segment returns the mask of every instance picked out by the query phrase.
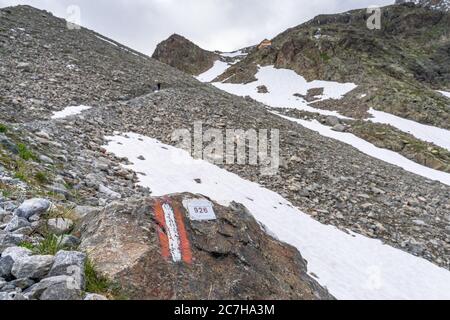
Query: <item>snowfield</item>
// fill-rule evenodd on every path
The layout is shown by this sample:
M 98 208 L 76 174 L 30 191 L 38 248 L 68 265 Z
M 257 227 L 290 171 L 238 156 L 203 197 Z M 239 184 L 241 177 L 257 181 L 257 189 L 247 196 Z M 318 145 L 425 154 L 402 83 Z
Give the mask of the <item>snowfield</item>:
M 354 83 L 342 83 L 316 80 L 309 83 L 302 77 L 293 71 L 286 69 L 277 69 L 272 66 L 265 67 L 260 67 L 256 75 L 257 81 L 246 84 L 214 83 L 212 84 L 220 89 L 239 96 L 249 96 L 258 101 L 272 107 L 285 108 L 291 108 L 328 115 L 332 115 L 341 118 L 347 118 L 334 111 L 322 110 L 311 107 L 302 97 L 293 96 L 296 94 L 306 95 L 309 89 L 318 88 L 324 88 L 324 94 L 317 97 L 317 101 L 332 99 L 341 99 L 343 96 L 357 87 Z M 267 87 L 269 93 L 258 93 L 258 87 L 263 85 Z
M 335 111 L 321 110 L 310 106 L 304 99 L 294 96 L 297 93 L 305 95 L 310 88 L 324 88 L 324 94 L 317 97 L 317 100 L 340 99 L 346 94 L 357 87 L 354 83 L 341 83 L 317 80 L 309 82 L 292 70 L 284 69 L 277 69 L 272 66 L 260 67 L 256 76 L 258 81 L 246 84 L 212 83 L 217 88 L 239 96 L 248 96 L 271 107 L 282 108 L 293 108 L 324 115 L 331 115 L 343 119 L 349 119 Z M 450 174 L 427 167 L 414 162 L 393 151 L 379 148 L 366 141 L 348 133 L 339 133 L 315 121 L 298 120 L 290 117 L 282 117 L 298 123 L 327 137 L 335 139 L 351 145 L 366 154 L 386 162 L 400 167 L 415 174 L 450 185 Z M 388 124 L 404 132 L 409 133 L 421 140 L 435 144 L 450 151 L 450 131 L 432 126 L 425 125 L 370 108 L 369 112 L 373 118 L 367 120 L 376 123 Z M 208 77 L 213 79 L 225 71 L 212 68 Z M 264 85 L 268 88 L 269 93 L 258 93 L 258 87 Z
M 224 53 L 219 54 L 224 57 L 233 58 L 240 57 L 248 55 L 249 54 L 245 53 L 240 50 L 237 51 Z
M 51 118 L 52 119 L 62 119 L 70 116 L 77 115 L 86 110 L 91 109 L 91 107 L 89 106 L 82 105 L 78 106 L 71 106 L 67 107 L 61 111 L 55 112 Z
M 450 131 L 436 127 L 422 124 L 417 122 L 399 117 L 391 114 L 375 110 L 370 108 L 369 113 L 374 117 L 368 120 L 377 123 L 388 124 L 404 132 L 409 133 L 421 140 L 435 144 L 450 151 Z
M 271 234 L 297 248 L 308 262 L 308 270 L 310 274 L 315 274 L 320 284 L 327 287 L 337 299 L 450 299 L 450 272 L 429 262 L 383 244 L 381 241 L 370 239 L 357 234 L 347 234 L 334 227 L 321 224 L 296 208 L 278 194 L 202 160 L 195 160 L 186 152 L 141 135 L 130 133 L 126 135 L 119 135 L 108 137 L 107 151 L 111 152 L 120 157 L 127 157 L 133 164 L 126 167 L 146 175 L 140 175 L 140 184 L 151 189 L 155 197 L 174 193 L 185 192 L 204 195 L 223 205 L 229 205 L 232 200 L 244 204 L 259 222 L 265 226 Z M 198 184 L 194 179 L 201 179 L 202 183 Z M 146 160 L 137 159 L 142 155 Z
M 229 64 L 220 60 L 216 60 L 212 68 L 196 77 L 199 81 L 204 82 L 210 82 L 212 81 L 220 75 L 224 73 L 230 66 Z
M 395 152 L 385 149 L 379 148 L 372 144 L 350 133 L 340 132 L 336 132 L 330 127 L 321 124 L 315 120 L 310 121 L 298 119 L 286 116 L 278 115 L 283 118 L 297 123 L 307 128 L 317 132 L 324 136 L 343 142 L 352 146 L 364 153 L 370 156 L 402 168 L 407 171 L 424 177 L 433 180 L 439 181 L 450 186 L 450 174 L 424 166 L 410 160 Z

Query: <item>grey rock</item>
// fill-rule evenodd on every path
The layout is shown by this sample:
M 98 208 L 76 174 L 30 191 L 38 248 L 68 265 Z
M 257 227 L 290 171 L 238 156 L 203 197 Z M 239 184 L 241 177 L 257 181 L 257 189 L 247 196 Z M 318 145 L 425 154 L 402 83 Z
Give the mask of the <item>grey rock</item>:
M 5 292 L 0 292 L 0 301 L 10 301 L 14 300 L 9 293 Z
M 31 63 L 21 62 L 17 64 L 17 69 L 21 70 L 25 72 L 30 72 L 31 70 L 31 64 L 29 64 Z
M 50 164 L 54 164 L 54 161 L 49 157 L 44 155 L 40 155 L 39 158 L 42 162 Z
M 49 277 L 42 280 L 31 287 L 24 292 L 26 298 L 34 300 L 40 299 L 43 293 L 47 290 L 53 287 L 55 288 L 49 291 L 44 298 L 48 299 L 55 296 L 59 292 L 66 290 L 66 289 L 70 291 L 68 295 L 66 291 L 64 295 L 69 296 L 73 295 L 75 299 L 72 300 L 77 300 L 81 299 L 81 294 L 81 290 L 77 288 L 76 284 L 74 284 L 72 277 L 66 276 L 58 276 L 54 277 Z M 78 293 L 80 296 L 78 299 Z M 75 289 L 68 289 L 73 288 Z M 62 296 L 62 294 L 59 295 Z
M 91 206 L 78 206 L 74 209 L 74 213 L 78 219 L 81 219 L 88 215 L 92 213 L 98 212 L 100 209 L 99 207 Z
M 83 289 L 85 288 L 85 265 L 87 257 L 86 254 L 80 252 L 74 251 L 59 251 L 55 256 L 54 264 L 49 273 L 49 277 L 58 276 L 64 275 L 71 276 L 80 284 L 80 288 Z
M 34 231 L 35 230 L 31 227 L 24 227 L 19 229 L 18 229 L 13 232 L 13 234 L 28 236 L 30 236 Z
M 31 256 L 32 254 L 31 250 L 25 248 L 19 247 L 10 247 L 6 249 L 5 249 L 2 254 L 2 257 L 10 257 L 14 260 L 12 261 L 16 261 L 22 258 Z
M 72 235 L 64 235 L 58 238 L 62 246 L 68 248 L 75 248 L 79 246 L 81 242 L 81 241 L 79 238 Z
M 50 233 L 57 235 L 61 235 L 67 233 L 72 229 L 74 224 L 72 220 L 64 218 L 57 218 L 53 219 L 49 219 L 47 223 L 48 228 Z
M 346 128 L 345 126 L 341 124 L 336 124 L 338 125 L 333 126 L 332 130 L 338 132 L 343 132 L 347 129 Z
M 14 216 L 10 222 L 8 224 L 5 229 L 5 231 L 12 232 L 17 230 L 21 228 L 28 227 L 31 225 L 28 221 L 27 219 L 18 216 Z
M 84 299 L 86 301 L 103 301 L 108 300 L 105 296 L 97 294 L 95 294 L 87 293 Z
M 0 277 L 3 278 L 8 278 L 11 276 L 11 272 L 14 262 L 14 260 L 9 256 L 5 256 L 7 257 L 1 257 L 0 260 Z
M 4 234 L 0 234 L 0 253 L 3 253 L 4 250 L 10 247 L 19 245 L 19 244 L 23 242 L 24 238 L 24 236 L 23 235 L 19 235 L 8 233 Z
M 32 280 L 27 278 L 20 278 L 22 279 L 17 279 L 13 281 L 12 281 L 8 284 L 14 287 L 14 288 L 18 288 L 22 290 L 24 290 L 30 287 L 36 283 Z
M 82 291 L 67 285 L 66 283 L 59 283 L 49 287 L 44 291 L 40 297 L 40 300 L 63 301 L 68 300 L 72 301 L 82 300 Z
M 47 275 L 51 268 L 54 261 L 54 256 L 41 256 L 31 256 L 22 258 L 15 261 L 11 273 L 17 278 L 43 279 Z
M 28 219 L 32 216 L 36 215 L 40 215 L 44 213 L 50 208 L 51 204 L 51 202 L 45 199 L 37 198 L 33 199 L 27 200 L 20 205 L 14 213 L 16 215 L 23 218 Z
M 105 186 L 101 184 L 99 186 L 99 192 L 106 195 L 108 198 L 113 199 L 120 199 L 121 197 L 122 196 L 118 193 Z
M 328 116 L 326 119 L 326 124 L 332 127 L 334 127 L 339 124 L 340 124 L 339 118 L 335 116 Z

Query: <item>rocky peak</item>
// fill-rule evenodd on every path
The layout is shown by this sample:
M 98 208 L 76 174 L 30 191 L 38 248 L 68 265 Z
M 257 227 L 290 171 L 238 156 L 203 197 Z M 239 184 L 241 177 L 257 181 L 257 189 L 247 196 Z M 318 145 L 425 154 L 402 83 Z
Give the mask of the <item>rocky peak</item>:
M 153 54 L 153 58 L 192 75 L 198 75 L 210 69 L 218 58 L 217 54 L 203 49 L 198 46 L 189 40 L 178 34 L 174 34 L 166 40 L 160 43 Z
M 419 6 L 441 11 L 448 12 L 450 11 L 450 0 L 396 0 L 396 4 L 413 3 Z

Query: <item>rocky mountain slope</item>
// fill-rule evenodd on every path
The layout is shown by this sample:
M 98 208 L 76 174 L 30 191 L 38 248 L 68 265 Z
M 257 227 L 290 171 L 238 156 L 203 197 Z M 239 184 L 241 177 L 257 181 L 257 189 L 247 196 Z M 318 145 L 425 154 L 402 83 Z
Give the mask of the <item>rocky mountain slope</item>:
M 365 236 L 364 240 L 379 245 L 378 239 L 391 246 L 396 256 L 415 255 L 407 270 L 399 269 L 409 277 L 398 277 L 401 282 L 414 284 L 428 281 L 428 274 L 416 271 L 437 270 L 445 277 L 450 267 L 450 236 L 448 232 L 450 186 L 427 179 L 366 155 L 346 144 L 324 137 L 313 131 L 275 115 L 260 103 L 229 94 L 153 59 L 140 55 L 89 30 L 68 30 L 63 20 L 27 6 L 0 9 L 1 72 L 0 159 L 1 212 L 0 245 L 5 276 L 0 275 L 0 298 L 93 298 L 85 292 L 105 294 L 109 297 L 150 298 L 271 298 L 277 295 L 284 298 L 331 299 L 325 288 L 329 282 L 336 288 L 346 289 L 345 277 L 332 277 L 336 269 L 324 268 L 315 278 L 307 259 L 330 261 L 330 265 L 347 266 L 362 260 L 344 261 L 331 250 L 326 250 L 332 243 L 310 243 L 320 249 L 304 259 L 291 247 L 263 233 L 255 219 L 255 213 L 235 204 L 224 205 L 214 198 L 212 202 L 219 219 L 206 224 L 191 222 L 185 211 L 181 209 L 194 258 L 191 266 L 176 264 L 162 257 L 156 232 L 169 233 L 158 221 L 154 203 L 161 198 L 152 196 L 152 190 L 142 186 L 147 176 L 128 167 L 131 161 L 147 163 L 145 157 L 126 159 L 106 151 L 107 137 L 119 132 L 135 132 L 173 146 L 171 135 L 175 129 L 192 128 L 195 121 L 203 121 L 204 128 L 279 129 L 282 166 L 277 176 L 261 176 L 259 166 L 218 165 L 228 171 L 277 193 L 301 210 L 349 241 L 349 230 Z M 52 278 L 54 264 L 65 251 L 73 252 L 68 267 L 81 266 L 79 274 L 86 278 L 86 287 L 68 291 L 62 284 L 69 277 L 64 270 Z M 52 113 L 80 103 L 92 107 L 81 114 L 51 120 Z M 49 205 L 19 220 L 20 207 L 30 197 Z M 363 277 L 368 271 L 364 268 L 352 270 L 346 277 Z M 191 194 L 165 195 L 180 207 L 181 197 Z M 11 267 L 10 251 L 22 253 L 26 246 L 25 260 L 16 254 Z M 164 84 L 161 91 L 153 92 L 155 81 Z M 162 284 L 151 288 L 142 287 L 153 280 Z M 55 233 L 68 239 L 53 243 Z M 389 292 L 389 287 L 379 291 L 362 288 L 363 292 Z M 270 217 L 271 221 L 284 221 L 281 214 Z M 176 279 L 187 286 L 174 287 Z M 125 274 L 127 283 L 116 283 Z M 236 282 L 230 286 L 219 286 L 231 280 Z M 131 233 L 123 225 L 130 225 L 136 232 Z M 347 298 L 355 290 L 349 289 L 343 296 Z M 217 281 L 217 286 L 206 288 L 212 281 Z M 396 272 L 395 266 L 389 266 L 390 273 Z M 375 262 L 378 252 L 371 250 Z M 116 292 L 117 285 L 126 292 Z
M 448 12 L 450 11 L 450 1 L 448 0 L 396 0 L 396 4 L 413 3 L 419 6 L 432 9 L 441 11 Z
M 405 118 L 443 128 L 450 129 L 449 108 L 448 99 L 436 90 L 447 90 L 450 82 L 450 15 L 439 11 L 423 8 L 407 2 L 407 4 L 382 8 L 382 29 L 373 31 L 365 27 L 368 16 L 366 10 L 358 10 L 336 15 L 319 16 L 309 22 L 288 30 L 273 39 L 271 46 L 260 50 L 254 49 L 239 62 L 230 66 L 215 80 L 227 83 L 244 84 L 253 82 L 259 66 L 272 66 L 293 70 L 310 82 L 315 79 L 355 83 L 358 87 L 348 93 L 340 100 L 320 100 L 315 97 L 314 90 L 320 93 L 321 88 L 314 88 L 306 95 L 298 95 L 308 101 L 309 105 L 317 109 L 336 110 L 343 115 L 358 119 L 366 119 L 371 117 L 368 111 L 372 109 L 384 111 Z M 450 172 L 449 150 L 414 137 L 408 132 L 402 132 L 392 126 L 375 124 L 362 130 L 357 122 L 349 122 L 350 131 L 382 148 L 393 150 L 418 163 L 439 170 Z M 260 90 L 268 88 L 261 86 Z
M 322 103 L 322 107 L 336 109 L 349 116 L 360 117 L 371 107 L 420 122 L 449 129 L 450 123 L 447 100 L 432 89 L 447 89 L 450 82 L 450 40 L 449 36 L 450 15 L 444 13 L 407 4 L 382 8 L 382 30 L 371 30 L 366 27 L 368 15 L 364 9 L 337 15 L 321 15 L 304 24 L 286 31 L 273 39 L 272 47 L 255 51 L 220 77 L 230 82 L 241 83 L 254 79 L 257 65 L 273 65 L 278 68 L 292 69 L 309 80 L 317 79 L 356 83 L 359 87 L 350 93 L 340 102 Z M 363 94 L 367 94 L 363 99 L 359 98 Z
M 212 67 L 214 63 L 219 57 L 217 53 L 210 52 L 201 48 L 180 35 L 175 34 L 159 44 L 152 56 L 155 59 L 172 66 L 189 74 L 194 75 L 199 75 Z

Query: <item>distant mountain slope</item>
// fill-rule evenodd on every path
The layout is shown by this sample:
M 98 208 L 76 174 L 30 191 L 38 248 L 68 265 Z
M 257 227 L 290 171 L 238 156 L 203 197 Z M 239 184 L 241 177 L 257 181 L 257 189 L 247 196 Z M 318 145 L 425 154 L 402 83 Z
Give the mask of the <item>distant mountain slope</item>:
M 410 2 L 415 4 L 421 6 L 428 8 L 447 12 L 450 11 L 450 0 L 396 0 L 396 4 L 402 4 Z
M 218 54 L 205 50 L 201 48 L 182 36 L 175 34 L 158 45 L 152 57 L 160 61 L 192 75 L 198 75 L 213 67 L 214 61 L 219 58 Z
M 258 65 L 273 65 L 278 68 L 292 69 L 310 81 L 317 79 L 357 83 L 358 89 L 347 95 L 339 104 L 334 102 L 332 107 L 349 116 L 362 116 L 371 107 L 424 123 L 431 124 L 445 128 L 450 128 L 450 113 L 447 99 L 434 90 L 440 89 L 449 91 L 450 81 L 450 14 L 418 7 L 412 4 L 382 7 L 382 30 L 368 30 L 366 23 L 369 16 L 365 10 L 358 10 L 336 15 L 321 15 L 306 23 L 286 31 L 273 39 L 272 46 L 261 50 L 255 50 L 239 63 L 228 69 L 219 79 L 232 83 L 243 83 L 254 80 Z M 323 107 L 330 108 L 330 103 L 321 103 Z

